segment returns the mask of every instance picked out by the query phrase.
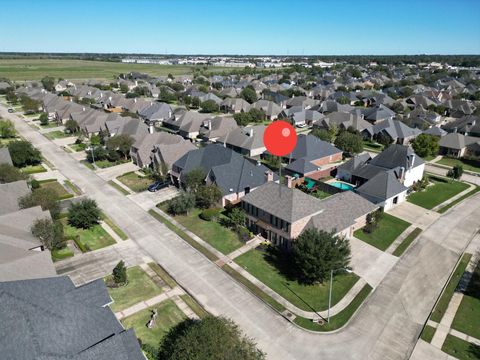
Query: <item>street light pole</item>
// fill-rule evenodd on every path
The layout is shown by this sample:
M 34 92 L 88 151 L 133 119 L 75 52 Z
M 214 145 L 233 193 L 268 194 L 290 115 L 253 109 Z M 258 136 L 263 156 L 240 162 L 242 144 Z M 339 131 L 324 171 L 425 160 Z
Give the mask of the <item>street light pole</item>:
M 94 147 L 91 143 L 91 148 L 90 146 L 92 156 L 92 160 L 94 168 L 96 168 L 95 160 L 94 155 Z
M 327 317 L 327 323 L 329 323 L 330 317 L 330 312 L 332 296 L 333 280 L 333 270 L 334 272 L 333 268 L 330 273 L 330 279 L 329 296 L 328 308 Z

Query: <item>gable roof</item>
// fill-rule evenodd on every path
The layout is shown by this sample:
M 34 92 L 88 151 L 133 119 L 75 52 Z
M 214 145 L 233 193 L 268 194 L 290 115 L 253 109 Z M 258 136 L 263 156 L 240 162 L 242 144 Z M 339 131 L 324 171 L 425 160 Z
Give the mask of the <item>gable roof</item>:
M 30 193 L 30 190 L 25 180 L 21 180 L 13 182 L 4 184 L 0 184 L 0 197 L 2 204 L 0 207 L 0 215 L 6 214 L 20 210 L 18 203 L 18 199 Z
M 306 158 L 310 160 L 313 160 L 336 154 L 342 153 L 342 150 L 338 149 L 330 143 L 322 140 L 315 136 L 311 135 L 300 134 L 297 139 L 297 143 L 296 146 L 292 152 L 291 158 L 294 159 Z
M 439 146 L 441 147 L 453 149 L 460 150 L 473 143 L 480 142 L 480 138 L 476 137 L 466 136 L 462 134 L 458 133 L 449 133 L 442 137 L 439 142 Z
M 411 168 L 411 166 L 415 167 L 425 163 L 424 162 L 423 159 L 416 155 L 414 151 L 408 146 L 397 144 L 393 144 L 379 154 L 370 161 L 369 164 L 388 169 L 393 169 L 399 167 Z M 411 162 L 413 159 L 413 165 Z
M 396 176 L 393 172 L 389 171 L 384 171 L 377 174 L 364 184 L 356 189 L 357 193 L 380 199 L 383 201 L 399 194 L 408 190 L 409 189 L 399 182 Z
M 0 339 L 0 347 L 5 358 L 26 360 L 41 359 L 58 360 L 68 358 L 84 360 L 98 359 L 113 360 L 139 360 L 144 358 L 133 332 L 124 330 L 106 303 L 110 299 L 103 281 L 99 280 L 77 288 L 67 276 L 7 282 L 0 283 L 0 322 L 5 329 L 9 329 Z M 51 311 L 51 304 L 55 304 L 55 311 Z
M 259 149 L 266 149 L 263 140 L 263 136 L 266 126 L 264 125 L 256 125 L 252 126 L 247 126 L 242 128 L 238 127 L 229 132 L 225 136 L 221 136 L 218 141 L 235 147 L 248 150 Z

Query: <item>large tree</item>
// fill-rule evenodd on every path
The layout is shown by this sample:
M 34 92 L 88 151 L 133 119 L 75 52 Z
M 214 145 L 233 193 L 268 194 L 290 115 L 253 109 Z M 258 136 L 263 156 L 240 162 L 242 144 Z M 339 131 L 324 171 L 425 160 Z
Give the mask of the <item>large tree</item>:
M 40 240 L 44 246 L 50 250 L 60 249 L 60 248 L 64 247 L 64 235 L 63 226 L 61 222 L 57 221 L 53 221 L 49 219 L 37 219 L 34 223 L 31 229 L 32 234 Z
M 185 214 L 189 212 L 195 205 L 195 194 L 188 192 L 183 192 L 182 194 L 176 197 L 169 201 L 168 212 L 174 215 Z
M 223 360 L 227 359 L 244 360 L 261 360 L 265 359 L 265 354 L 257 348 L 255 343 L 244 335 L 235 323 L 231 320 L 220 317 L 208 316 L 200 320 L 192 320 L 188 319 L 171 329 L 162 341 L 157 359 L 168 360 Z
M 257 101 L 258 98 L 257 95 L 256 91 L 251 86 L 247 86 L 241 91 L 240 96 L 242 98 L 246 101 L 251 104 Z
M 11 138 L 15 137 L 16 133 L 15 127 L 14 127 L 13 123 L 9 120 L 1 120 L 0 118 L 0 138 Z
M 91 199 L 84 199 L 79 202 L 71 204 L 68 210 L 68 223 L 73 226 L 77 228 L 81 228 L 86 229 L 90 228 L 99 222 L 101 218 L 101 212 L 97 205 L 96 201 Z
M 46 76 L 40 80 L 45 90 L 52 92 L 55 90 L 55 80 L 54 78 L 49 76 Z
M 200 104 L 201 110 L 200 112 L 205 113 L 209 113 L 218 112 L 219 110 L 219 105 L 213 100 L 207 100 L 205 101 Z
M 128 158 L 130 151 L 130 149 L 134 142 L 134 140 L 130 135 L 126 134 L 120 134 L 112 137 L 107 140 L 106 145 L 108 150 L 112 150 L 117 151 L 126 159 Z
M 438 154 L 439 146 L 439 139 L 438 137 L 426 134 L 419 134 L 411 143 L 412 147 L 416 154 L 423 158 L 423 157 L 434 156 Z
M 185 183 L 187 190 L 195 192 L 200 186 L 204 184 L 206 176 L 206 171 L 201 168 L 197 168 L 192 170 L 185 176 Z
M 219 202 L 223 195 L 221 190 L 218 186 L 214 185 L 200 185 L 195 192 L 196 204 L 199 208 L 207 209 L 215 205 Z
M 13 164 L 17 167 L 24 167 L 30 165 L 35 165 L 40 164 L 42 160 L 40 151 L 34 148 L 30 142 L 24 141 L 15 141 L 8 144 L 8 148 Z
M 347 131 L 343 131 L 336 137 L 335 142 L 335 146 L 339 148 L 348 154 L 351 155 L 357 154 L 363 151 L 363 140 L 361 135 L 353 133 Z
M 78 125 L 77 121 L 73 120 L 74 119 L 70 119 L 66 121 L 65 126 L 65 130 L 72 134 L 77 133 L 79 129 L 79 125 Z
M 36 113 L 39 111 L 41 104 L 39 101 L 32 99 L 27 96 L 23 95 L 20 99 L 23 109 L 25 113 Z
M 0 183 L 8 183 L 20 180 L 25 180 L 29 177 L 17 168 L 9 164 L 3 163 L 5 164 L 0 164 Z
M 325 231 L 313 228 L 305 230 L 293 243 L 293 249 L 292 253 L 293 259 L 298 271 L 299 279 L 304 282 L 310 284 L 323 282 L 330 271 L 345 268 L 349 266 L 351 256 L 350 243 L 347 239 Z
M 49 210 L 53 218 L 57 217 L 60 211 L 60 207 L 58 201 L 58 195 L 56 191 L 50 188 L 39 188 L 19 199 L 19 205 L 21 209 L 37 206 L 41 206 L 43 211 Z

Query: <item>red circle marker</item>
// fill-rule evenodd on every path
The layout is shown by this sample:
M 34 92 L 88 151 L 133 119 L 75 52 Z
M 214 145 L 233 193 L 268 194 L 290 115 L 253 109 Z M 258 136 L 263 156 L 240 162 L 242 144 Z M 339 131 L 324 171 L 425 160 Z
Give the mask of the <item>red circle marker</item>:
M 297 141 L 297 135 L 293 126 L 289 123 L 285 121 L 280 120 L 274 122 L 267 126 L 265 130 L 263 138 L 264 144 L 268 151 L 272 154 L 278 156 L 284 156 L 292 152 L 296 145 Z

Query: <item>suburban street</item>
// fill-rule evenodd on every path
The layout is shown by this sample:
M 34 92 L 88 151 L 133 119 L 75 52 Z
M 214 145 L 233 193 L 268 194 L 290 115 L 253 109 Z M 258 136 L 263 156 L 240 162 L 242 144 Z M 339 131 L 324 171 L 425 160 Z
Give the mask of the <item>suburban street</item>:
M 9 114 L 4 106 L 0 105 L 0 116 L 13 121 L 19 133 L 41 151 L 43 155 L 65 176 L 73 181 L 91 198 L 95 199 L 108 216 L 124 230 L 132 241 L 140 247 L 144 253 L 160 264 L 212 314 L 226 316 L 238 323 L 248 336 L 254 338 L 270 359 L 353 359 L 392 360 L 409 358 L 425 321 L 459 257 L 479 229 L 480 209 L 480 193 L 459 204 L 440 217 L 423 231 L 416 242 L 393 267 L 345 328 L 330 334 L 310 333 L 298 328 L 280 316 L 178 236 L 152 217 L 136 202 L 121 194 L 100 177 L 28 125 L 25 121 L 14 114 Z

